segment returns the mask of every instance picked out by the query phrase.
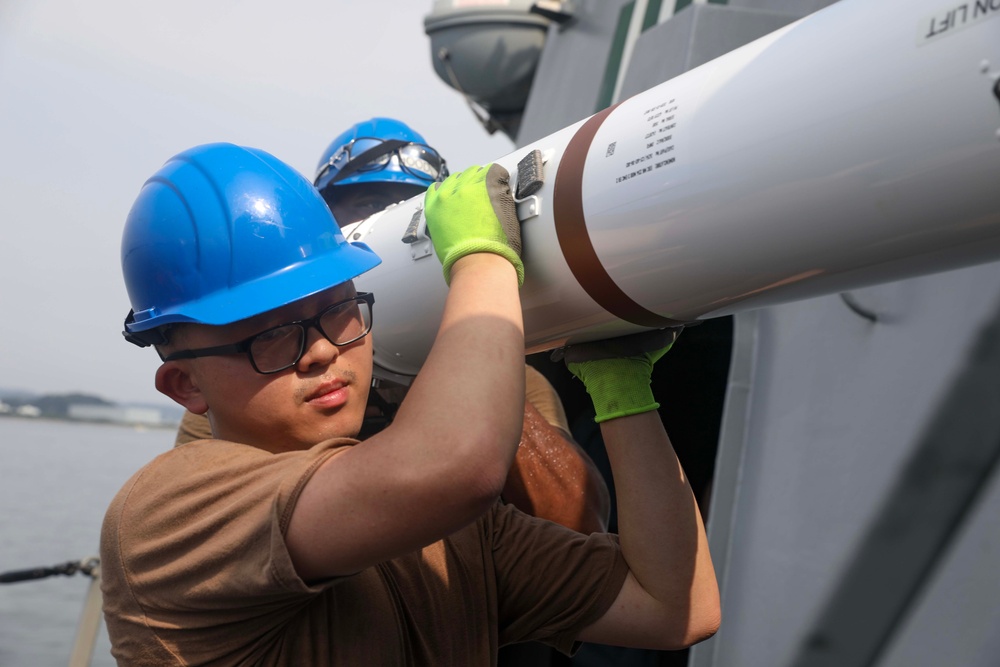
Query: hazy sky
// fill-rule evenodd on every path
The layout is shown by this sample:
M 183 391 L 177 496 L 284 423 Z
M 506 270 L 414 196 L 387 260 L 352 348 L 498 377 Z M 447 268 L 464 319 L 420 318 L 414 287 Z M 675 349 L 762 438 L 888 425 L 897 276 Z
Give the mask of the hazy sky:
M 197 144 L 224 140 L 265 149 L 311 177 L 321 153 L 332 138 L 355 122 L 379 115 L 395 116 L 414 126 L 444 155 L 453 169 L 498 158 L 514 148 L 507 138 L 485 134 L 459 95 L 434 75 L 422 22 L 432 0 L 328 0 L 321 2 L 258 0 L 4 0 L 0 5 L 0 191 L 4 209 L 0 247 L 0 386 L 45 393 L 90 392 L 115 401 L 168 402 L 152 385 L 157 355 L 126 343 L 119 333 L 129 306 L 120 271 L 120 236 L 125 217 L 143 182 L 172 155 Z

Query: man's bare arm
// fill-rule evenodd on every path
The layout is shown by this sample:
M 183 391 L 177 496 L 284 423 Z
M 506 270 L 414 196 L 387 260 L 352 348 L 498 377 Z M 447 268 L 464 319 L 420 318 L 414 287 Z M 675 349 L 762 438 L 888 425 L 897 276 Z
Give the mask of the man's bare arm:
M 630 571 L 615 602 L 600 619 L 581 633 L 581 640 L 629 646 L 676 650 L 713 635 L 720 622 L 719 593 L 701 515 L 689 484 L 660 419 L 650 383 L 654 363 L 669 351 L 680 330 L 668 328 L 567 348 L 564 357 L 569 370 L 582 381 L 593 403 L 615 479 L 619 535 L 622 551 Z
M 671 650 L 685 647 L 711 636 L 718 629 L 721 617 L 718 587 L 704 529 L 696 501 L 657 412 L 652 411 L 602 422 L 601 428 L 615 477 L 618 506 L 619 536 L 630 573 L 616 601 L 603 617 L 584 631 L 579 638 L 584 641 Z
M 486 168 L 472 167 L 428 188 L 424 208 L 428 231 L 450 287 L 436 339 L 420 372 L 390 427 L 325 462 L 307 483 L 294 509 L 285 540 L 297 571 L 305 580 L 348 574 L 430 544 L 463 527 L 485 512 L 499 495 L 519 442 L 524 406 L 524 333 L 518 289 L 524 277 L 520 254 L 520 227 L 504 167 L 494 164 Z

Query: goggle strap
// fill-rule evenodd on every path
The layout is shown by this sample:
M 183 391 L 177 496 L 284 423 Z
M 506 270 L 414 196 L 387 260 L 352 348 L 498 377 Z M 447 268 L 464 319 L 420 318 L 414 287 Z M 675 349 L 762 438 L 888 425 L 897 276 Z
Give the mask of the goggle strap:
M 334 178 L 330 180 L 330 184 L 337 183 L 383 155 L 391 154 L 399 148 L 413 142 L 398 140 L 387 140 L 375 146 L 352 158 Z
M 125 339 L 129 342 L 140 347 L 145 347 L 159 345 L 165 345 L 167 342 L 167 338 L 159 328 L 149 330 L 141 332 L 134 332 L 130 331 L 130 325 L 135 324 L 134 312 L 131 308 L 125 319 L 122 334 Z

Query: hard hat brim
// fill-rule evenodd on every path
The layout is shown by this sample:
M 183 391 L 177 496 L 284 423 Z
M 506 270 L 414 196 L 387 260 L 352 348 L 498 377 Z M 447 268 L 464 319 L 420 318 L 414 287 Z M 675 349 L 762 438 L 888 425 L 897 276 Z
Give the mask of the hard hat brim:
M 196 301 L 185 303 L 174 309 L 165 309 L 159 312 L 144 311 L 135 313 L 134 320 L 128 327 L 130 332 L 141 332 L 168 324 L 195 323 L 216 326 L 231 324 L 281 307 L 353 279 L 379 265 L 382 261 L 366 244 L 354 242 L 345 244 L 334 251 L 328 252 L 269 275 L 206 295 Z

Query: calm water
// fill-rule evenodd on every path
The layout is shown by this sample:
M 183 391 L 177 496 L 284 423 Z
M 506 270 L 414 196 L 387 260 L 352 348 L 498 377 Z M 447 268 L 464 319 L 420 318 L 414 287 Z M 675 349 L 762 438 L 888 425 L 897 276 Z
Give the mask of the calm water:
M 138 431 L 124 427 L 0 418 L 0 572 L 52 565 L 96 555 L 102 516 L 115 493 L 138 468 L 173 444 L 173 430 Z M 70 577 L 53 577 L 36 581 L 0 585 L 0 667 L 66 666 L 76 633 L 76 628 L 90 579 L 80 574 Z M 92 662 L 93 667 L 113 666 L 103 624 Z

